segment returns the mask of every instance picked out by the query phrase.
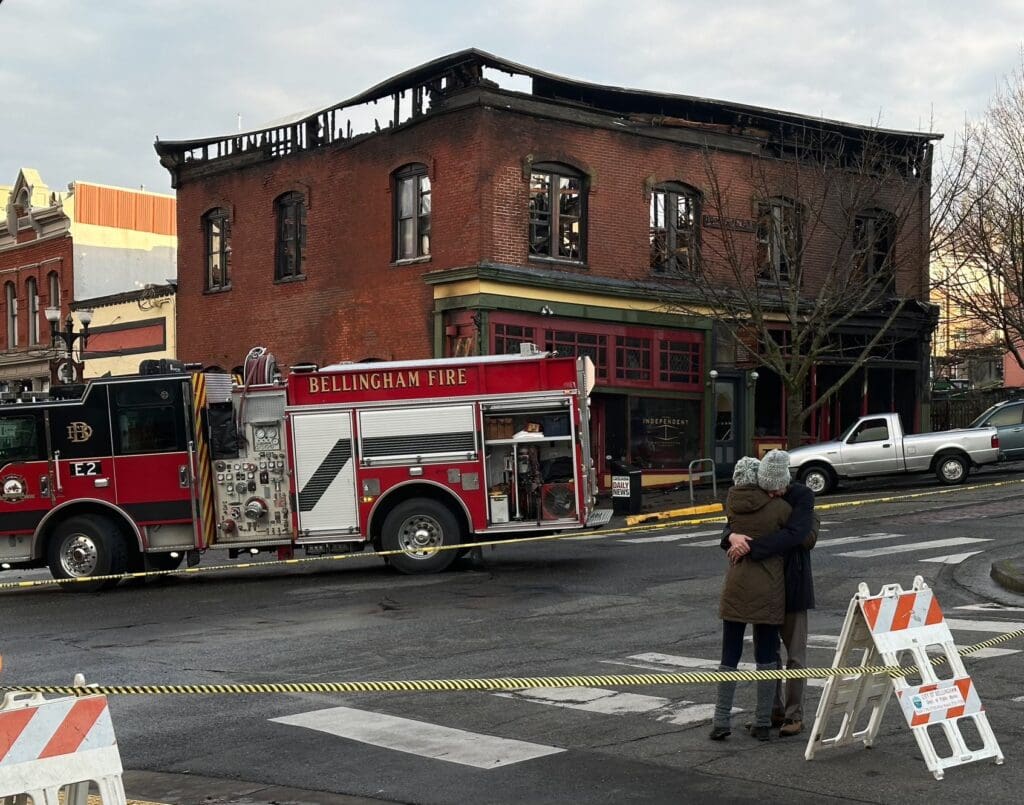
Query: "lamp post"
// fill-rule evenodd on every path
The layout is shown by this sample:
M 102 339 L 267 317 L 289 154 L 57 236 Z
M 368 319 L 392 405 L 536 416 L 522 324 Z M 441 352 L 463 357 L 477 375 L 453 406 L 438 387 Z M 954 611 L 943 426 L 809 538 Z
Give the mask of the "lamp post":
M 51 345 L 56 349 L 58 342 L 64 345 L 67 354 L 63 357 L 57 356 L 51 362 L 51 385 L 81 381 L 83 367 L 82 360 L 75 361 L 73 348 L 76 341 L 79 342 L 79 359 L 83 355 L 88 343 L 89 328 L 92 318 L 92 310 L 78 310 L 78 317 L 81 324 L 81 331 L 75 332 L 72 314 L 68 314 L 64 323 L 64 328 L 60 329 L 60 309 L 56 307 L 47 307 L 44 312 L 51 329 Z

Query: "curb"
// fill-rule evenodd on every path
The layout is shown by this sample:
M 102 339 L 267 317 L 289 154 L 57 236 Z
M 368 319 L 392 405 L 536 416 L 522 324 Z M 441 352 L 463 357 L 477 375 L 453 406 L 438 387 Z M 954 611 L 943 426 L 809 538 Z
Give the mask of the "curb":
M 715 503 L 713 504 L 708 504 L 645 514 L 632 515 L 625 518 L 625 523 L 630 526 L 655 520 L 668 519 L 693 515 L 721 512 L 724 508 L 722 503 Z
M 998 584 L 1006 590 L 1020 594 L 1024 594 L 1024 570 L 1016 560 L 1001 560 L 991 563 L 990 577 Z

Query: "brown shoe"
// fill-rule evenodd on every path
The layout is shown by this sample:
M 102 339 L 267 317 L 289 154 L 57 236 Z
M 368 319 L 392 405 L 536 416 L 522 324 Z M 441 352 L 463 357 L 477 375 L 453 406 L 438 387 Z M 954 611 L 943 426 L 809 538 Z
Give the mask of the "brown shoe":
M 802 721 L 789 719 L 787 718 L 779 730 L 779 737 L 785 737 L 794 736 L 802 732 L 803 726 Z

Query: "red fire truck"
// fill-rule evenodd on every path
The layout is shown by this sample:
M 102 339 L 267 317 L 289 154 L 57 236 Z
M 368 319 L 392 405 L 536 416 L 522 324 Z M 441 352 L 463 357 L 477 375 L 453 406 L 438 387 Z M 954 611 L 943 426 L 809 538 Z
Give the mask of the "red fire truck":
M 520 355 L 296 367 L 282 380 L 270 354 L 260 347 L 248 354 L 240 384 L 227 374 L 191 372 L 175 362 L 143 362 L 138 375 L 95 379 L 82 386 L 56 387 L 47 401 L 12 401 L 0 406 L 0 563 L 5 569 L 48 565 L 55 578 L 87 578 L 145 569 L 174 570 L 186 555 L 192 565 L 208 549 L 224 549 L 231 556 L 268 550 L 289 558 L 298 547 L 311 555 L 375 548 L 400 552 L 387 559 L 397 569 L 407 573 L 440 571 L 452 562 L 458 550 L 436 550 L 466 542 L 604 524 L 611 511 L 594 509 L 596 485 L 589 439 L 588 394 L 594 379 L 589 359 L 556 357 L 525 344 Z M 97 589 L 110 580 L 66 585 L 70 589 Z

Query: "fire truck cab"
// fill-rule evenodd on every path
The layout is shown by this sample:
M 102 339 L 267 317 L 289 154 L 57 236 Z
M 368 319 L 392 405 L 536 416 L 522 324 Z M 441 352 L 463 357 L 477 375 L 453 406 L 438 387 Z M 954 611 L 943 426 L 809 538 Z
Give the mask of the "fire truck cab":
M 224 374 L 171 372 L 94 380 L 83 386 L 54 389 L 56 399 L 0 405 L 0 563 L 7 567 L 48 565 L 54 577 L 83 579 L 145 569 L 175 569 L 185 555 L 196 562 L 203 551 L 220 548 L 230 554 L 270 551 L 287 558 L 298 548 L 311 555 L 375 548 L 392 553 L 386 560 L 400 572 L 436 572 L 452 563 L 462 543 L 604 524 L 611 511 L 595 511 L 596 480 L 590 452 L 588 393 L 593 384 L 593 368 L 587 359 L 559 358 L 525 345 L 520 355 L 296 367 L 282 379 L 269 352 L 259 347 L 249 353 L 241 384 Z M 97 588 L 111 582 L 98 580 L 71 589 Z M 182 368 L 165 362 L 146 371 Z

